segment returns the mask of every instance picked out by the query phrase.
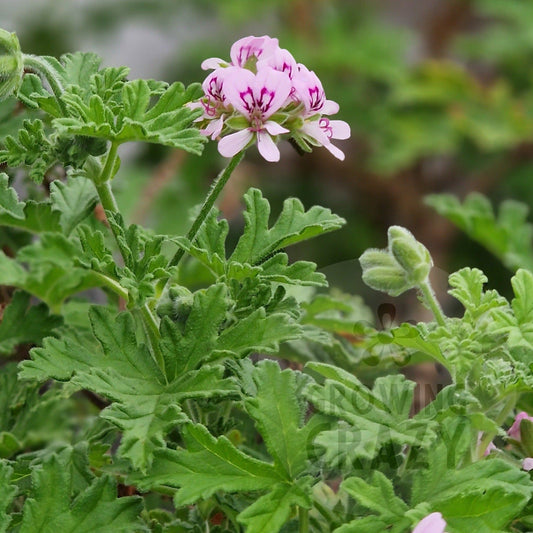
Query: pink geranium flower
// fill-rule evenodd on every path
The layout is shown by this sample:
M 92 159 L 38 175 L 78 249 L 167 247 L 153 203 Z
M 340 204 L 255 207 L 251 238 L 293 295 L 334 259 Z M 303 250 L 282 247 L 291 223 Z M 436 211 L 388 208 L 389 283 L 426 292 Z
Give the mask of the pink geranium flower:
M 516 415 L 515 419 L 508 431 L 508 435 L 512 438 L 519 441 L 521 440 L 520 427 L 521 422 L 524 418 L 532 422 L 533 422 L 533 417 L 529 416 L 524 410 Z
M 279 151 L 271 136 L 290 132 L 278 123 L 268 119 L 284 104 L 291 90 L 290 80 L 286 74 L 270 68 L 261 69 L 256 75 L 248 70 L 231 67 L 227 69 L 226 77 L 225 94 L 228 102 L 247 120 L 247 128 L 230 134 L 220 140 L 219 145 L 219 152 L 226 157 L 232 157 L 247 146 L 256 137 L 258 150 L 267 161 L 278 161 L 280 157 Z
M 255 142 L 261 155 L 268 161 L 279 161 L 280 155 L 277 143 L 281 135 L 292 138 L 303 151 L 311 151 L 311 146 L 323 146 L 339 159 L 344 159 L 344 153 L 331 143 L 332 139 L 347 139 L 350 135 L 350 128 L 346 122 L 328 118 L 339 111 L 338 103 L 326 98 L 322 84 L 316 74 L 297 62 L 288 51 L 279 47 L 278 40 L 265 35 L 260 37 L 251 36 L 238 40 L 230 49 L 231 62 L 227 62 L 219 58 L 209 58 L 202 63 L 202 69 L 215 69 L 202 84 L 204 95 L 199 101 L 192 103 L 190 107 L 203 108 L 203 115 L 197 119 L 203 134 L 219 141 L 218 148 L 223 157 L 231 157 Z
M 412 533 L 444 533 L 446 525 L 447 525 L 440 512 L 435 512 L 430 514 L 424 518 L 417 524 Z

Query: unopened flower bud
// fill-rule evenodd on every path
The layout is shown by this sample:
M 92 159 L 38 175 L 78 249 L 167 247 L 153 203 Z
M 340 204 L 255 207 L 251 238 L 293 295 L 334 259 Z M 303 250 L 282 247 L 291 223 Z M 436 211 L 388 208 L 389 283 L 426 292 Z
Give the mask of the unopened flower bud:
M 433 264 L 430 254 L 426 247 L 415 239 L 410 231 L 400 226 L 391 226 L 388 231 L 389 247 L 390 252 L 405 272 L 406 278 L 412 286 L 417 286 L 426 281 Z
M 374 249 L 371 249 L 364 252 L 359 259 L 363 272 L 362 277 L 363 281 L 370 287 L 393 296 L 397 296 L 412 287 L 407 282 L 404 271 L 395 259 L 387 251 Z
M 0 28 L 0 101 L 11 95 L 16 94 L 21 84 L 24 71 L 24 64 L 19 42 L 15 33 L 11 33 Z

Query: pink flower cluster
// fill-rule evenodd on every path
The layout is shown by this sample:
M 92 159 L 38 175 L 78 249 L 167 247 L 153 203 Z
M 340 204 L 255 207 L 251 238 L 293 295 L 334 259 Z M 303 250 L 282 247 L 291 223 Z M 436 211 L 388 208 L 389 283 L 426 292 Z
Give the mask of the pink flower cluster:
M 316 74 L 297 62 L 288 51 L 279 47 L 277 39 L 266 36 L 259 37 L 249 36 L 232 44 L 229 63 L 219 58 L 206 59 L 202 64 L 203 70 L 214 69 L 201 84 L 205 95 L 192 106 L 203 108 L 203 114 L 199 119 L 202 133 L 214 140 L 219 139 L 218 150 L 224 157 L 232 157 L 255 142 L 261 155 L 268 161 L 279 161 L 280 153 L 276 143 L 280 135 L 286 135 L 305 151 L 311 151 L 311 146 L 325 146 L 336 158 L 344 159 L 344 153 L 331 143 L 331 139 L 347 139 L 350 135 L 350 128 L 346 122 L 328 118 L 339 111 L 338 103 L 326 99 L 324 89 Z

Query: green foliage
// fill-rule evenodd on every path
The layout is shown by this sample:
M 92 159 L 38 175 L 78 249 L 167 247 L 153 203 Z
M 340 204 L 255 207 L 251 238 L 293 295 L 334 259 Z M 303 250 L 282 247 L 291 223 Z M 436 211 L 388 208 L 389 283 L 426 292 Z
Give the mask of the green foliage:
M 332 429 L 320 433 L 314 441 L 321 451 L 322 459 L 325 463 L 333 467 L 340 467 L 349 471 L 355 467 L 358 459 L 371 460 L 377 456 L 381 448 L 389 443 L 427 448 L 435 439 L 435 423 L 411 418 L 409 412 L 412 402 L 414 383 L 408 381 L 401 375 L 378 378 L 372 390 L 368 389 L 353 375 L 339 368 L 319 363 L 308 363 L 307 368 L 325 379 L 324 384 L 310 383 L 304 390 L 305 397 L 321 412 L 339 419 L 338 424 Z
M 30 295 L 20 291 L 16 291 L 9 305 L 4 309 L 0 326 L 0 353 L 9 355 L 17 345 L 25 343 L 38 344 L 56 328 L 62 324 L 62 320 L 60 316 L 50 315 L 47 307 L 43 304 L 29 306 L 30 300 Z
M 288 256 L 281 251 L 286 247 L 340 228 L 344 223 L 343 219 L 333 214 L 329 210 L 316 205 L 306 212 L 300 201 L 294 198 L 285 200 L 282 211 L 273 226 L 269 229 L 270 205 L 258 189 L 251 189 L 243 196 L 247 208 L 244 212 L 245 224 L 244 230 L 233 252 L 227 257 L 225 241 L 228 233 L 228 223 L 224 220 L 217 220 L 218 212 L 212 209 L 194 244 L 183 238 L 177 239 L 177 243 L 209 269 L 217 278 L 241 280 L 245 278 L 255 278 L 261 281 L 301 285 L 325 285 L 324 275 L 315 272 L 315 264 L 302 260 L 288 266 Z
M 480 243 L 501 260 L 509 269 L 515 270 L 519 267 L 533 269 L 533 227 L 527 221 L 529 209 L 525 204 L 512 200 L 507 200 L 501 203 L 497 218 L 486 196 L 476 193 L 471 193 L 461 205 L 458 199 L 451 195 L 433 195 L 426 198 L 426 202 L 444 216 L 450 220 L 470 237 Z
M 129 497 L 117 498 L 116 484 L 109 476 L 95 477 L 89 487 L 72 499 L 70 494 L 71 480 L 69 473 L 64 464 L 65 458 L 53 455 L 38 469 L 34 469 L 32 476 L 32 490 L 24 505 L 20 533 L 62 531 L 99 532 L 109 531 L 110 526 L 114 531 L 142 531 L 138 518 L 141 508 L 141 502 L 139 497 Z
M 186 226 L 185 205 L 200 196 L 200 177 L 207 168 L 173 153 L 144 184 L 140 170 L 122 169 L 122 199 L 112 196 L 120 166 L 117 148 L 130 140 L 201 154 L 206 139 L 198 130 L 200 85 L 129 79 L 127 67 L 101 68 L 101 59 L 93 53 L 74 53 L 59 58 L 21 55 L 27 70 L 17 98 L 0 105 L 3 138 L 0 156 L 8 174 L 0 174 L 1 284 L 0 351 L 7 360 L 0 368 L 0 531 L 113 531 L 277 533 L 298 530 L 302 533 L 394 531 L 408 533 L 429 513 L 441 512 L 448 532 L 528 530 L 531 520 L 532 479 L 521 467 L 531 448 L 530 422 L 521 424 L 521 442 L 506 435 L 516 409 L 531 411 L 533 330 L 533 282 L 530 226 L 523 203 L 503 203 L 496 217 L 484 196 L 468 196 L 463 204 L 442 195 L 428 202 L 514 269 L 512 302 L 484 286 L 488 279 L 481 270 L 465 268 L 449 276 L 450 294 L 465 310 L 454 318 L 444 315 L 428 280 L 432 261 L 427 248 L 401 226 L 390 227 L 388 248 L 362 254 L 363 281 L 394 296 L 414 287 L 435 320 L 397 325 L 393 309 L 377 328 L 372 311 L 356 296 L 325 290 L 327 279 L 311 261 L 290 261 L 285 248 L 341 228 L 346 221 L 319 205 L 306 210 L 298 199 L 286 198 L 276 219 L 271 221 L 271 205 L 255 187 L 245 192 L 242 233 L 229 232 L 233 209 L 209 210 L 220 190 L 213 187 L 186 238 L 179 234 Z M 347 7 L 351 18 L 318 4 L 307 7 L 310 16 L 323 15 L 311 34 L 320 47 L 305 45 L 302 54 L 327 71 L 340 64 L 351 91 L 342 97 L 358 120 L 353 129 L 363 136 L 367 160 L 358 165 L 393 173 L 415 165 L 422 180 L 436 153 L 476 166 L 479 156 L 495 155 L 531 137 L 529 81 L 522 76 L 516 84 L 478 83 L 465 67 L 442 61 L 405 65 L 410 33 L 376 27 L 368 6 Z M 430 360 L 447 368 L 453 382 L 416 413 L 415 383 L 398 373 L 397 366 Z M 525 9 L 514 1 L 506 14 L 490 0 L 478 0 L 474 7 L 515 25 L 525 41 Z M 142 226 L 155 212 L 146 207 L 156 196 L 168 228 L 158 233 Z M 293 19 L 296 4 L 278 2 L 279 20 Z M 176 173 L 172 188 L 186 199 L 177 202 L 163 185 Z M 147 163 L 160 156 L 157 148 L 142 152 Z M 127 18 L 145 0 L 120 12 Z M 213 11 L 230 12 L 236 0 Z M 221 176 L 228 178 L 240 153 Z M 504 53 L 494 59 L 510 67 Z M 379 105 L 362 105 L 367 97 Z

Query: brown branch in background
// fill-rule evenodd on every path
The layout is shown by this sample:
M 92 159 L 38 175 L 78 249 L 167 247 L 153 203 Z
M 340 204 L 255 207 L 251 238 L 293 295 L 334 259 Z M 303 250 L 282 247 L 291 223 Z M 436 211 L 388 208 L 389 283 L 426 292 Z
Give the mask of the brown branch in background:
M 148 181 L 141 194 L 140 199 L 133 211 L 132 219 L 132 223 L 140 224 L 144 222 L 159 194 L 164 188 L 176 175 L 183 164 L 186 156 L 186 152 L 179 150 L 172 150 L 169 155 L 161 164 L 157 166 L 154 172 Z
M 441 8 L 437 10 L 435 15 L 429 22 L 424 30 L 424 34 L 428 55 L 435 58 L 439 58 L 445 56 L 451 41 L 454 36 L 464 25 L 471 18 L 471 5 L 469 1 L 465 0 L 446 0 L 441 3 Z

